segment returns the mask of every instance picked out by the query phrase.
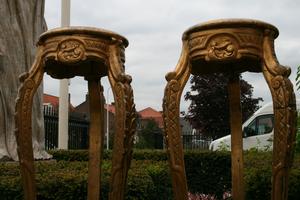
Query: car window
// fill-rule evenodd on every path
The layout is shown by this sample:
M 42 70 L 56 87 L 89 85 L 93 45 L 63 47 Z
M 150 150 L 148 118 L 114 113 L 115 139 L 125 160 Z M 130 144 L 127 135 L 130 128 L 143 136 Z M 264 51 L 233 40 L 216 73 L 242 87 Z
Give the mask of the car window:
M 254 119 L 246 128 L 247 132 L 247 136 L 252 136 L 266 134 L 272 132 L 274 123 L 274 119 L 273 115 L 263 115 Z
M 252 135 L 256 135 L 256 131 L 257 133 L 256 129 L 257 125 L 256 127 L 257 119 L 256 117 L 248 126 L 248 132 L 252 134 L 250 135 L 254 134 Z
M 265 134 L 272 132 L 273 128 L 273 123 L 274 119 L 273 115 L 264 115 L 257 118 L 257 133 L 258 135 Z

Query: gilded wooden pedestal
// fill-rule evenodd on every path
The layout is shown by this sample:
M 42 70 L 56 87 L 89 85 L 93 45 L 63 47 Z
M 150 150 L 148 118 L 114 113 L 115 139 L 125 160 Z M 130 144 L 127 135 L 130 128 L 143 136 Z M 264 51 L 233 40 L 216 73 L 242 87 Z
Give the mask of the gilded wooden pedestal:
M 279 34 L 277 28 L 272 25 L 262 22 L 254 20 L 238 19 L 231 19 L 227 20 L 217 20 L 195 26 L 187 30 L 183 35 L 183 43 L 182 52 L 178 63 L 174 71 L 166 75 L 167 82 L 163 103 L 163 108 L 166 144 L 168 149 L 174 196 L 176 200 L 180 200 L 187 199 L 187 187 L 179 120 L 179 107 L 181 94 L 190 74 L 198 75 L 218 72 L 227 73 L 231 76 L 228 86 L 230 113 L 232 156 L 232 191 L 233 199 L 238 200 L 244 200 L 242 135 L 240 97 L 239 78 L 239 74 L 246 71 L 253 72 L 262 72 L 267 82 L 271 92 L 273 100 L 275 121 L 273 150 L 272 185 L 272 200 L 286 200 L 288 192 L 288 175 L 293 159 L 293 152 L 295 144 L 296 126 L 296 110 L 295 97 L 292 84 L 288 78 L 290 74 L 290 69 L 279 64 L 276 57 L 274 49 L 274 40 Z
M 25 200 L 32 200 L 36 199 L 36 194 L 35 173 L 32 146 L 31 120 L 32 100 L 33 96 L 42 80 L 44 72 L 48 73 L 51 77 L 59 79 L 67 78 L 71 78 L 75 76 L 83 76 L 88 82 L 90 110 L 89 154 L 88 181 L 88 199 L 93 200 L 100 199 L 100 178 L 101 172 L 100 168 L 102 156 L 103 145 L 104 125 L 103 126 L 104 114 L 103 108 L 104 102 L 103 91 L 100 81 L 101 77 L 108 76 L 114 96 L 116 104 L 116 120 L 115 124 L 116 128 L 113 154 L 111 180 L 109 198 L 115 200 L 119 200 L 123 199 L 125 186 L 126 186 L 127 174 L 130 164 L 132 152 L 133 137 L 136 127 L 136 112 L 133 97 L 133 92 L 130 85 L 131 81 L 131 77 L 125 74 L 124 64 L 125 60 L 124 51 L 129 42 L 123 37 L 115 33 L 101 29 L 81 27 L 71 27 L 50 30 L 40 36 L 36 58 L 29 72 L 20 76 L 21 84 L 16 102 L 16 112 L 15 117 L 16 125 L 16 129 L 15 133 L 17 138 L 18 150 Z

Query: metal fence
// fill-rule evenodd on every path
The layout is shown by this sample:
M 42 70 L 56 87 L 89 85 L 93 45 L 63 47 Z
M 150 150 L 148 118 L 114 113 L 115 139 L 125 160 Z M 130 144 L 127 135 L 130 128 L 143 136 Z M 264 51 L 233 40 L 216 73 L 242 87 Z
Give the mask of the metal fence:
M 69 116 L 69 121 L 68 144 L 68 149 L 88 149 L 88 141 L 89 121 L 85 119 L 80 114 L 71 112 Z M 45 147 L 47 150 L 54 149 L 58 148 L 58 111 L 48 106 L 44 106 L 45 138 Z M 208 149 L 210 144 L 212 140 L 205 138 L 198 134 L 182 134 L 183 149 Z M 154 148 L 163 148 L 161 147 L 156 147 L 156 144 Z M 158 141 L 156 137 L 154 141 Z M 159 141 L 162 140 L 160 137 Z
M 191 135 L 182 135 L 183 148 L 186 149 L 203 149 L 201 150 L 209 149 L 209 146 L 212 141 L 211 139 L 205 138 L 200 135 L 195 135 L 189 134 Z
M 69 116 L 69 120 L 68 141 L 68 148 L 71 149 L 87 149 L 88 147 L 88 139 L 89 121 L 88 121 L 83 118 L 78 114 L 74 113 L 71 112 Z M 43 113 L 44 111 L 45 133 L 45 147 L 48 151 L 50 149 L 54 149 L 58 148 L 58 111 L 48 106 L 44 106 Z

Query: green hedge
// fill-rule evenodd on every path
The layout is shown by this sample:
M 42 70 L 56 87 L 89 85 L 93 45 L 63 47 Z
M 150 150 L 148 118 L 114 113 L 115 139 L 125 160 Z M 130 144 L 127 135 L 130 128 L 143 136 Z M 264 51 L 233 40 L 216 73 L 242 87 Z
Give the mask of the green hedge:
M 86 199 L 87 191 L 87 162 L 80 162 L 76 161 L 72 162 L 61 161 L 59 162 L 37 162 L 36 166 L 38 199 L 45 200 L 80 200 Z M 156 199 L 160 200 L 171 199 L 171 183 L 168 172 L 166 162 L 154 162 L 133 161 L 131 169 L 129 170 L 128 183 L 126 191 L 126 200 L 149 200 Z M 18 167 L 18 163 L 0 163 L 0 199 L 10 200 L 11 199 L 23 199 Z M 110 161 L 104 161 L 102 166 L 101 189 L 101 199 L 108 199 L 110 171 L 111 165 Z
M 47 200 L 62 199 L 86 199 L 87 187 L 87 162 L 82 160 L 87 159 L 87 151 L 59 151 L 54 153 L 54 157 L 59 161 L 51 161 L 37 162 L 37 182 L 39 199 Z M 136 151 L 134 155 L 128 178 L 128 185 L 126 191 L 126 199 L 141 199 L 159 199 L 163 200 L 172 198 L 171 182 L 166 154 L 164 151 Z M 220 197 L 224 191 L 230 190 L 231 186 L 231 163 L 230 154 L 225 152 L 195 152 L 185 152 L 185 160 L 188 185 L 189 190 L 194 193 L 216 194 Z M 271 169 L 272 157 L 271 153 L 250 151 L 245 153 L 244 162 L 245 170 L 245 187 L 247 200 L 261 200 L 270 199 L 271 177 Z M 19 174 L 19 167 L 17 163 L 0 163 L 0 199 L 22 199 L 22 195 Z M 300 154 L 296 154 L 294 164 L 291 172 L 289 190 L 289 200 L 297 200 L 300 193 Z M 104 160 L 102 166 L 101 189 L 102 199 L 107 199 L 109 188 L 109 182 L 111 163 L 109 160 Z M 106 152 L 103 157 L 110 160 L 111 152 Z M 77 159 L 80 161 L 73 161 Z
M 189 151 L 185 153 L 185 158 L 186 172 L 188 179 L 188 187 L 191 192 L 199 192 L 207 194 L 216 194 L 220 196 L 226 191 L 231 188 L 231 173 L 230 169 L 231 165 L 230 154 L 227 152 L 222 152 L 218 153 L 209 151 Z M 88 161 L 88 150 L 60 150 L 58 151 L 52 151 L 50 152 L 55 160 L 76 161 L 74 160 L 83 161 Z M 160 150 L 135 150 L 133 153 L 133 159 L 142 161 L 145 160 L 150 160 L 153 162 L 165 162 L 167 166 L 167 156 L 166 151 Z M 104 151 L 103 155 L 104 159 L 111 159 L 111 151 Z M 168 165 L 164 170 L 169 171 Z M 223 165 L 220 168 L 220 162 Z M 161 182 L 159 179 L 158 181 L 160 184 Z M 165 189 L 165 186 L 161 187 Z
M 215 194 L 220 197 L 223 192 L 230 190 L 231 186 L 231 157 L 230 152 L 191 151 L 187 151 L 185 154 L 185 163 L 188 187 L 191 192 L 195 192 L 209 194 Z M 244 153 L 244 168 L 246 197 L 250 200 L 255 199 L 269 199 L 271 187 L 271 174 L 272 156 L 271 152 L 262 152 L 253 150 Z M 298 187 L 300 182 L 300 154 L 296 154 L 295 157 L 294 166 L 291 172 L 289 192 L 290 195 L 290 199 L 295 199 L 294 196 L 300 193 L 300 187 Z M 167 155 L 165 151 L 159 150 L 137 150 L 133 152 L 133 159 L 138 160 L 150 160 L 154 162 L 159 161 L 167 161 Z M 77 160 L 73 158 L 78 158 L 78 160 L 88 160 L 88 155 L 86 150 L 76 150 L 72 151 L 55 151 L 53 155 L 56 160 Z M 104 159 L 111 159 L 111 152 L 104 151 Z
M 202 152 L 192 151 L 185 153 L 185 166 L 188 184 L 189 190 L 193 193 L 199 192 L 206 194 L 214 194 L 220 197 L 226 191 L 230 190 L 231 186 L 231 160 L 229 152 L 218 152 L 220 153 L 212 152 Z
M 88 161 L 88 151 L 86 150 L 50 150 L 49 153 L 54 156 L 52 158 L 58 161 L 64 160 L 62 161 Z M 134 151 L 133 152 L 133 159 L 136 160 L 143 160 L 162 161 L 166 161 L 167 159 L 167 155 L 165 151 L 161 150 L 136 150 Z M 107 151 L 108 150 L 104 150 L 103 153 L 103 159 L 106 159 L 111 160 L 112 155 L 112 151 L 111 150 Z

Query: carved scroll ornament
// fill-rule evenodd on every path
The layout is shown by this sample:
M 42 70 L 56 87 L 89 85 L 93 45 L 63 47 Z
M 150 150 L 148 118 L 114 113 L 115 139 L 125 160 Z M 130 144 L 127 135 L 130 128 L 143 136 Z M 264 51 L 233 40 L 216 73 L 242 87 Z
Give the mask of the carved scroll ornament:
M 181 93 L 191 73 L 196 75 L 225 72 L 233 75 L 246 71 L 263 73 L 272 94 L 275 120 L 273 154 L 272 189 L 272 200 L 287 200 L 288 188 L 288 176 L 291 165 L 293 161 L 293 153 L 295 144 L 296 124 L 296 110 L 295 97 L 292 84 L 288 78 L 290 74 L 290 69 L 279 64 L 276 57 L 274 49 L 274 40 L 279 34 L 277 28 L 272 25 L 262 22 L 254 20 L 242 19 L 229 19 L 227 20 L 217 20 L 194 26 L 186 31 L 183 35 L 183 48 L 181 56 L 174 72 L 170 72 L 165 76 L 168 82 L 166 86 L 163 102 L 163 112 L 165 131 L 165 138 L 169 156 L 169 164 L 171 169 L 174 198 L 180 200 L 187 199 L 187 190 L 179 122 L 179 106 Z M 232 173 L 232 180 L 236 180 L 232 184 L 233 199 L 244 200 L 243 178 L 241 162 L 243 160 L 242 149 L 236 149 L 242 147 L 242 132 L 241 125 L 235 125 L 236 120 L 232 120 L 231 125 L 234 135 L 234 140 L 232 140 Z M 231 80 L 229 88 L 231 102 L 231 106 L 235 105 L 238 99 L 239 91 L 238 92 L 239 82 L 235 79 Z M 240 109 L 231 108 L 232 119 L 237 118 L 241 116 Z
M 35 62 L 29 72 L 24 74 L 20 79 L 22 82 L 16 104 L 16 132 L 20 162 L 21 174 L 23 182 L 24 194 L 25 200 L 36 200 L 36 195 L 35 174 L 32 150 L 31 131 L 31 116 L 32 98 L 43 77 L 44 71 L 56 78 L 69 78 L 75 76 L 84 76 L 88 81 L 90 101 L 90 110 L 91 120 L 89 138 L 90 136 L 89 149 L 88 192 L 88 199 L 100 199 L 100 183 L 101 171 L 100 167 L 102 155 L 104 130 L 103 127 L 103 103 L 104 105 L 103 89 L 100 83 L 101 77 L 108 75 L 114 95 L 116 103 L 116 131 L 114 144 L 111 179 L 111 190 L 109 199 L 114 200 L 120 200 L 124 199 L 124 193 L 126 185 L 127 175 L 130 165 L 132 152 L 133 138 L 136 126 L 136 113 L 133 95 L 133 91 L 130 85 L 131 81 L 131 77 L 125 74 L 124 69 L 125 56 L 124 52 L 125 48 L 128 44 L 127 40 L 118 34 L 100 29 L 76 27 L 68 27 L 70 28 L 55 29 L 42 34 L 38 43 L 38 51 Z

